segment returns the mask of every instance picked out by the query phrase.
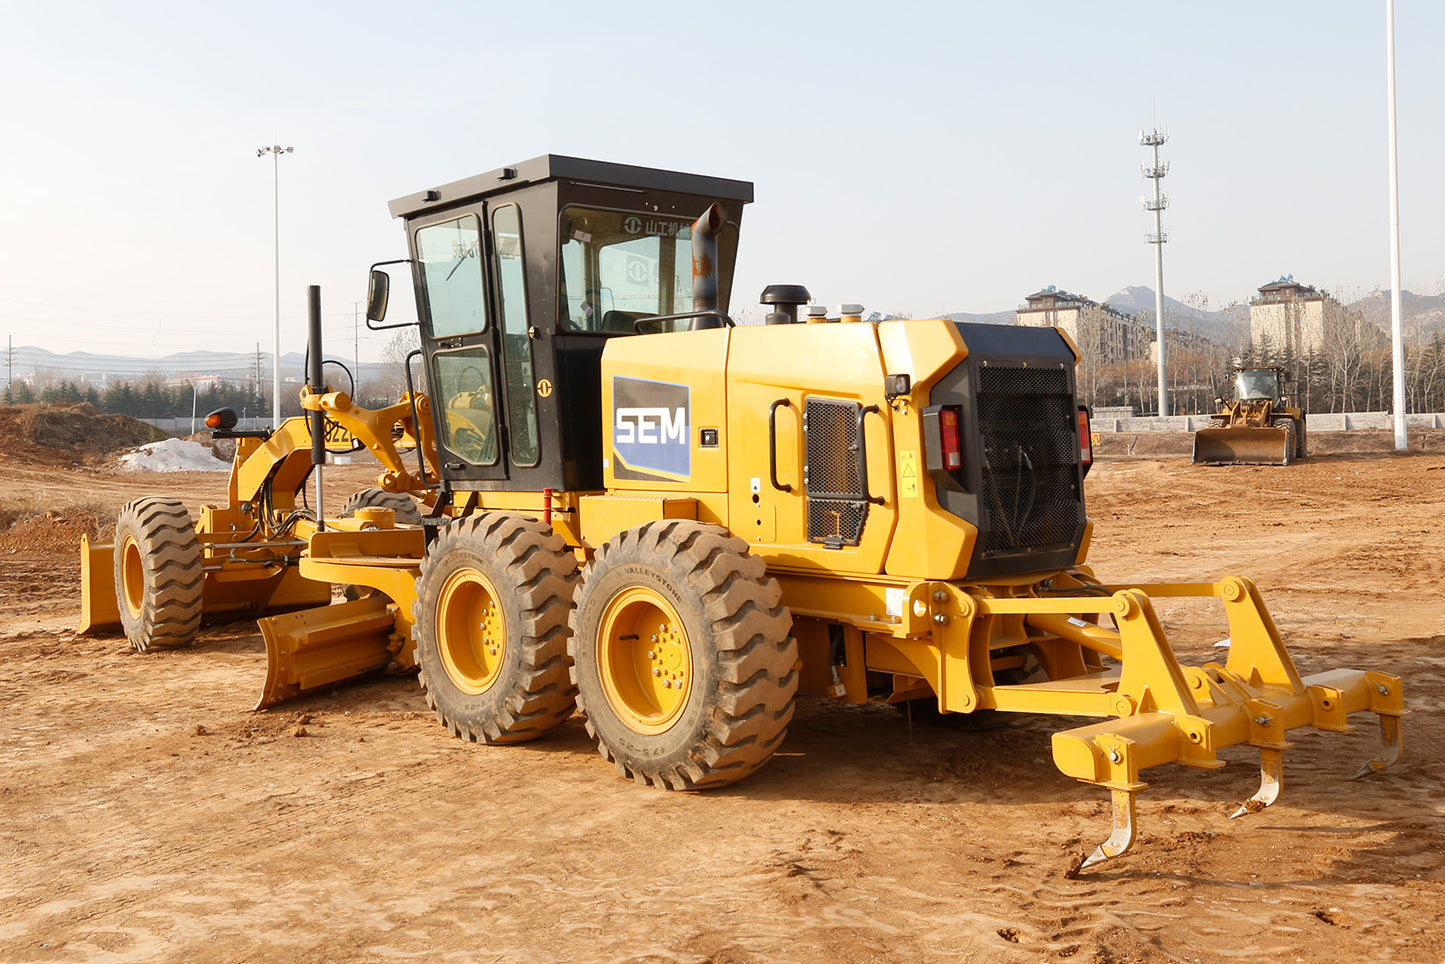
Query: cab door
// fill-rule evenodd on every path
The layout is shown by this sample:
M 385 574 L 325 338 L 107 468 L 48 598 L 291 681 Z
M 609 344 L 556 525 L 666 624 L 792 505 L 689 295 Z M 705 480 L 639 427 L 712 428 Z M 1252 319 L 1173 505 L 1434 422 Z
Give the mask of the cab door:
M 413 240 L 423 302 L 421 333 L 443 477 L 449 482 L 466 479 L 501 480 L 508 476 L 501 425 L 499 338 L 491 307 L 482 212 L 472 211 L 417 227 Z
M 539 394 L 551 395 L 553 383 L 549 356 L 535 357 L 534 344 L 540 333 L 530 315 L 527 259 L 521 206 L 509 201 L 487 205 L 489 262 L 496 312 L 496 338 L 501 375 L 499 383 L 502 405 L 497 417 L 504 427 L 506 471 L 517 487 L 541 489 L 554 483 L 536 477 L 541 464 L 544 453 L 538 426 Z

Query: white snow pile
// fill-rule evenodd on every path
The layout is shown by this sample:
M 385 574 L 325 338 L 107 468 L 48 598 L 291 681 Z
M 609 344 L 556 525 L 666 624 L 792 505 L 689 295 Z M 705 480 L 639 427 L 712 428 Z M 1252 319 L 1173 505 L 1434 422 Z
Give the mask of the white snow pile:
M 187 471 L 208 471 L 223 472 L 229 470 L 230 464 L 215 457 L 212 449 L 198 442 L 174 438 L 169 438 L 161 441 L 147 444 L 118 458 L 118 468 L 124 471 L 176 472 Z

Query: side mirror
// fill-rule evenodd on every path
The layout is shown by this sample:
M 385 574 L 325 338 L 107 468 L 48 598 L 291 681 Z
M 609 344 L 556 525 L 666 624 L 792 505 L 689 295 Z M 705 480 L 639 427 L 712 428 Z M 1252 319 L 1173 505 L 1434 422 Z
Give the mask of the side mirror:
M 384 271 L 373 268 L 370 273 L 369 280 L 366 317 L 370 321 L 383 321 L 386 315 L 389 293 L 389 275 Z
M 1215 405 L 1220 408 L 1224 407 L 1225 401 L 1222 396 L 1217 396 L 1214 400 Z

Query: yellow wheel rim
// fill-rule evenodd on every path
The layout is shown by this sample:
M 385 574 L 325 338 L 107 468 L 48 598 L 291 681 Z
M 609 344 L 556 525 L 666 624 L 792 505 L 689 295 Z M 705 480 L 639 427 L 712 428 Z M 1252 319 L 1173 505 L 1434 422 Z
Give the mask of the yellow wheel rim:
M 452 682 L 465 693 L 475 695 L 486 691 L 498 678 L 506 654 L 505 619 L 494 588 L 481 572 L 465 567 L 453 573 L 446 581 L 440 593 L 436 622 L 438 651 L 443 665 Z
M 597 646 L 601 680 L 607 698 L 624 723 L 637 732 L 649 734 L 664 732 L 678 720 L 687 704 L 692 684 L 692 664 L 688 639 L 676 611 L 667 600 L 651 589 L 633 586 L 610 599 L 603 614 Z
M 140 549 L 133 536 L 127 536 L 122 547 L 122 563 L 121 567 L 122 599 L 133 618 L 142 616 L 145 595 L 144 564 Z

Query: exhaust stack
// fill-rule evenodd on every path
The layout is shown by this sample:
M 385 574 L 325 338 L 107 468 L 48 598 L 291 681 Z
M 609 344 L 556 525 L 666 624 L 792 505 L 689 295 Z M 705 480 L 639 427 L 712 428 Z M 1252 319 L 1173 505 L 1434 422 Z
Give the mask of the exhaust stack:
M 692 249 L 693 312 L 719 311 L 718 244 L 717 237 L 727 219 L 727 209 L 719 202 L 715 202 L 691 225 Z M 723 327 L 723 320 L 715 315 L 695 318 L 692 325 L 693 329 Z

